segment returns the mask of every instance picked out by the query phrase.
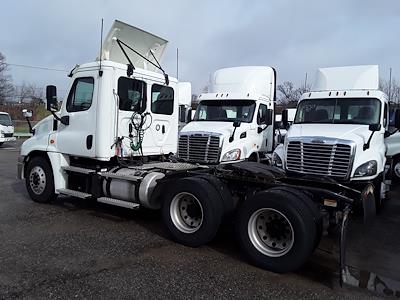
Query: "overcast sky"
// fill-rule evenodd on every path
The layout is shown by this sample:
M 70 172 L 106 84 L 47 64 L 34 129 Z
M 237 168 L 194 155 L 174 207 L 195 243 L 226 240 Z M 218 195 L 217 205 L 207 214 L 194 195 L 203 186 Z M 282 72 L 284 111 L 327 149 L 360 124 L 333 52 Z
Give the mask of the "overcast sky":
M 104 18 L 105 35 L 115 18 L 153 33 L 170 41 L 163 64 L 170 75 L 176 76 L 176 48 L 180 48 L 179 80 L 192 82 L 194 93 L 198 93 L 207 83 L 210 73 L 221 67 L 248 65 L 268 65 L 276 68 L 279 82 L 290 80 L 297 85 L 304 84 L 305 72 L 311 81 L 317 67 L 369 64 L 380 64 L 381 77 L 388 77 L 389 67 L 393 67 L 393 75 L 400 78 L 400 0 L 355 1 L 345 0 L 269 1 L 265 0 L 209 1 L 173 1 L 96 0 L 91 1 L 75 0 L 37 0 L 33 1 L 1 0 L 0 50 L 6 57 L 8 63 L 50 67 L 60 69 L 71 69 L 75 64 L 93 61 L 98 52 L 101 17 Z M 64 72 L 36 70 L 11 66 L 10 73 L 16 86 L 24 82 L 33 82 L 40 86 L 56 84 L 61 92 L 68 87 L 69 81 Z

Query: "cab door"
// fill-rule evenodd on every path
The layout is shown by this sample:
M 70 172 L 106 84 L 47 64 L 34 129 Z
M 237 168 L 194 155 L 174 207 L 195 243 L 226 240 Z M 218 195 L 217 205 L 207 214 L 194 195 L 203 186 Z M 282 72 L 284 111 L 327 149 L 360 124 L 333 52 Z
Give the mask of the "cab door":
M 96 114 L 96 107 L 97 91 L 95 79 L 86 72 L 82 72 L 79 77 L 76 77 L 72 85 L 65 104 L 62 106 L 60 117 L 68 121 L 68 125 L 61 124 L 59 121 L 58 125 L 57 134 L 55 143 L 60 152 L 65 154 L 88 157 L 95 157 L 95 146 Z
M 265 117 L 268 112 L 268 106 L 265 104 L 260 103 L 262 104 L 259 105 L 257 116 L 257 124 L 262 130 L 258 135 L 258 139 L 259 151 L 264 152 L 272 152 L 273 148 L 273 138 L 274 140 L 273 126 L 271 125 L 267 125 L 265 122 Z
M 150 129 L 156 146 L 159 150 L 159 153 L 167 154 L 170 153 L 177 153 L 178 125 L 178 106 L 175 97 L 175 92 L 173 87 L 155 83 L 151 86 L 150 109 L 152 116 L 152 123 Z

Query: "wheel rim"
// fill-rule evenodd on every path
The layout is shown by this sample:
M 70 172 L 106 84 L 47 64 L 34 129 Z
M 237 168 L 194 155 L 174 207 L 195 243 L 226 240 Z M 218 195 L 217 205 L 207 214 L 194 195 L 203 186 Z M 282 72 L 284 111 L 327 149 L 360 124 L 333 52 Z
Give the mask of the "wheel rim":
M 42 194 L 45 189 L 46 185 L 46 176 L 44 170 L 40 166 L 36 166 L 30 171 L 29 178 L 29 182 L 31 189 L 34 193 L 38 195 Z
M 395 173 L 398 178 L 400 178 L 400 162 L 398 162 L 395 164 L 394 171 Z
M 271 208 L 262 208 L 253 213 L 250 218 L 248 224 L 248 234 L 251 241 L 255 248 L 264 255 L 272 257 L 279 257 L 284 255 L 290 251 L 293 246 L 294 240 L 294 230 L 289 220 L 280 212 Z
M 176 195 L 173 199 L 170 206 L 170 216 L 173 223 L 177 229 L 184 233 L 193 233 L 197 231 L 201 227 L 203 220 L 203 210 L 202 206 L 200 202 L 192 193 L 183 192 Z

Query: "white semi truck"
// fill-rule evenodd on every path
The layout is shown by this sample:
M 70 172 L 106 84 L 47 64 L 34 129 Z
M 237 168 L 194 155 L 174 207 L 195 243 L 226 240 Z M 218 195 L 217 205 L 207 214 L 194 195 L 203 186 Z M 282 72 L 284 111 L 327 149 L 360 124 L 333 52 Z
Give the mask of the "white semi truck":
M 14 132 L 14 127 L 13 123 L 9 114 L 5 112 L 0 112 L 0 146 L 7 142 L 15 141 Z
M 386 158 L 392 156 L 396 150 L 392 148 L 389 154 L 385 142 L 389 136 L 389 104 L 387 95 L 379 89 L 379 77 L 378 66 L 358 66 L 331 68 L 323 68 L 318 70 L 315 84 L 312 91 L 304 93 L 299 100 L 295 119 L 287 133 L 284 144 L 279 146 L 275 151 L 273 157 L 274 164 L 283 168 L 290 174 L 306 177 L 317 176 L 336 180 L 346 185 L 364 191 L 372 191 L 375 199 L 375 205 L 370 205 L 369 209 L 373 210 L 380 207 L 388 189 L 387 172 L 391 161 Z M 399 129 L 400 121 L 397 113 L 395 125 Z
M 53 85 L 46 88 L 47 108 L 53 115 L 39 122 L 32 130 L 33 136 L 23 143 L 18 163 L 18 175 L 24 180 L 30 197 L 36 202 L 48 203 L 60 194 L 132 209 L 143 207 L 150 209 L 161 209 L 165 226 L 174 240 L 189 246 L 199 246 L 210 242 L 217 232 L 221 221 L 233 212 L 237 212 L 236 228 L 239 241 L 244 251 L 256 265 L 275 272 L 288 272 L 299 268 L 308 258 L 318 245 L 325 227 L 341 224 L 344 231 L 348 214 L 354 203 L 368 200 L 368 195 L 341 186 L 334 182 L 298 180 L 287 176 L 278 168 L 247 161 L 229 164 L 195 164 L 178 161 L 176 155 L 178 148 L 178 117 L 187 118 L 178 109 L 182 95 L 180 82 L 166 75 L 160 64 L 166 40 L 123 23 L 116 21 L 106 39 L 98 61 L 76 66 L 71 73 L 71 86 L 59 112 L 57 108 L 56 89 Z M 189 91 L 186 83 L 183 90 Z
M 273 116 L 276 85 L 276 74 L 274 68 L 263 66 L 244 66 L 217 70 L 211 77 L 210 81 L 209 92 L 200 94 L 198 98 L 200 101 L 193 120 L 182 129 L 179 136 L 179 158 L 189 162 L 202 163 L 214 163 L 238 161 L 244 160 L 257 161 L 265 157 L 265 153 L 272 153 L 274 146 Z

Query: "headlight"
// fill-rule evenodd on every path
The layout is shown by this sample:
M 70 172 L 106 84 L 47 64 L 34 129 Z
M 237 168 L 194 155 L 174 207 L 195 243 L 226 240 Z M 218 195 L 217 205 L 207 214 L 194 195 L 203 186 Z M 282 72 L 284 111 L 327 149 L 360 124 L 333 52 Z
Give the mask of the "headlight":
M 276 166 L 277 167 L 282 168 L 283 166 L 282 160 L 281 159 L 279 155 L 275 152 L 272 155 L 272 165 Z
M 231 161 L 238 160 L 240 159 L 241 151 L 240 149 L 235 149 L 228 152 L 223 156 L 222 161 Z
M 4 131 L 2 130 L 0 130 L 0 136 L 3 137 L 4 137 Z
M 377 162 L 376 160 L 372 160 L 363 164 L 357 168 L 354 175 L 355 177 L 370 176 L 375 175 L 377 172 Z

